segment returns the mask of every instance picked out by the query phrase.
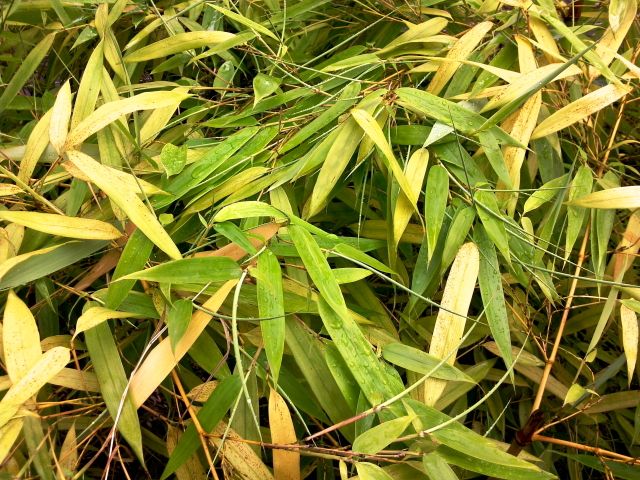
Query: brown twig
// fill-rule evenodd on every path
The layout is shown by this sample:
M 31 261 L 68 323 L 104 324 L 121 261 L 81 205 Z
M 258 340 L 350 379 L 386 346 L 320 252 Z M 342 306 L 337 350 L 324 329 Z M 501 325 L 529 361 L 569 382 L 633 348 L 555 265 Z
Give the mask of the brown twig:
M 588 446 L 569 441 L 554 438 L 536 434 L 533 437 L 533 441 L 545 442 L 592 453 L 598 456 L 606 457 L 634 465 L 640 465 L 640 459 L 638 458 L 631 457 L 597 447 Z
M 542 376 L 532 408 L 532 412 L 539 409 L 545 392 L 547 382 L 556 359 L 563 333 L 570 311 L 581 270 L 585 257 L 585 253 L 589 238 L 590 230 L 590 224 L 587 224 L 585 234 L 580 249 L 575 271 L 574 277 L 571 283 L 569 294 L 564 308 L 563 313 L 552 350 L 551 354 L 546 361 Z

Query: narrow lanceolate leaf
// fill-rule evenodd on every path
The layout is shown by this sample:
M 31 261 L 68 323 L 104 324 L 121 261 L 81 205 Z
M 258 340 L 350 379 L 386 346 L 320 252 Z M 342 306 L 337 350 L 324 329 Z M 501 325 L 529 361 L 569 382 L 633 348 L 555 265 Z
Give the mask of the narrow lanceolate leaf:
M 82 76 L 76 97 L 71 122 L 71 130 L 75 129 L 76 126 L 93 112 L 100 92 L 102 74 L 104 41 L 100 41 L 91 54 L 88 60 Z
M 574 205 L 570 203 L 573 199 L 582 197 L 591 192 L 593 180 L 593 175 L 590 168 L 586 165 L 579 168 L 571 184 L 569 192 L 569 204 L 567 207 L 567 227 L 564 259 L 568 259 L 570 255 L 576 240 L 581 232 L 586 212 L 584 207 Z
M 444 291 L 431 342 L 429 353 L 437 358 L 446 359 L 447 363 L 453 364 L 463 335 L 467 316 L 479 271 L 479 252 L 475 244 L 467 243 L 461 247 L 452 265 Z M 433 405 L 438 400 L 446 385 L 446 381 L 435 379 L 427 379 L 423 386 L 423 399 L 427 405 Z
M 449 178 L 446 168 L 441 165 L 436 165 L 431 168 L 427 179 L 425 198 L 425 209 L 424 213 L 425 217 L 427 243 L 428 251 L 428 259 L 432 258 L 440 232 L 444 218 L 449 190 Z
M 3 93 L 0 97 L 0 114 L 6 109 L 21 89 L 29 80 L 37 68 L 48 53 L 54 41 L 57 32 L 53 32 L 45 36 L 29 53 L 25 59 L 21 60 L 20 66 L 4 89 Z
M 257 290 L 258 310 L 261 318 L 260 325 L 264 343 L 264 347 L 274 383 L 277 384 L 284 349 L 285 335 L 285 316 L 282 277 L 280 266 L 276 257 L 268 248 L 259 256 L 257 270 Z
M 25 182 L 29 180 L 35 169 L 38 161 L 49 144 L 49 132 L 52 114 L 52 110 L 49 110 L 42 116 L 33 129 L 28 138 L 23 157 L 20 162 L 18 175 L 19 179 Z
M 354 320 L 349 314 L 342 293 L 325 257 L 310 233 L 298 226 L 292 226 L 288 228 L 292 239 L 309 275 L 320 292 L 321 296 L 318 303 L 319 312 L 325 327 L 334 341 L 347 366 L 371 404 L 378 404 L 396 394 L 401 390 L 401 386 L 386 370 L 372 351 L 371 346 Z
M 107 308 L 96 306 L 98 307 L 91 307 L 84 312 L 78 319 L 76 324 L 76 328 L 74 333 L 74 337 L 81 333 L 86 331 L 110 319 L 117 319 L 142 317 L 142 315 L 134 313 L 112 310 Z
M 640 186 L 628 186 L 603 190 L 591 193 L 587 195 L 573 199 L 567 205 L 579 206 L 588 208 L 605 209 L 635 209 L 640 208 Z
M 69 80 L 63 84 L 58 93 L 52 110 L 52 114 L 49 132 L 50 141 L 54 148 L 58 154 L 62 153 L 67 134 L 71 115 L 72 99 L 70 84 Z
M 206 46 L 211 46 L 233 38 L 235 34 L 221 31 L 208 31 L 199 31 L 179 33 L 146 46 L 138 50 L 128 54 L 124 58 L 124 62 L 129 63 L 135 63 L 150 60 L 167 56 L 177 53 Z
M 178 104 L 190 95 L 183 92 L 173 90 L 171 91 L 145 92 L 126 99 L 109 102 L 101 106 L 79 123 L 68 133 L 64 148 L 66 150 L 70 149 L 80 144 L 90 136 L 121 117 L 136 111 L 145 110 L 151 110 Z
M 171 258 L 177 259 L 181 258 L 181 254 L 172 240 L 160 224 L 156 217 L 134 192 L 129 189 L 127 183 L 123 182 L 119 177 L 113 174 L 111 169 L 100 164 L 87 155 L 78 151 L 68 151 L 67 155 L 71 163 L 102 190 L 106 193 L 109 198 L 126 213 L 133 223 L 152 241 Z
M 498 206 L 495 194 L 491 191 L 483 190 L 478 190 L 475 195 L 478 215 L 480 218 L 488 236 L 508 262 L 510 262 L 510 251 L 508 242 L 509 238 Z
M 117 427 L 119 431 L 134 451 L 139 460 L 143 461 L 142 436 L 136 409 L 130 395 L 125 395 L 128 379 L 120 358 L 119 351 L 111 330 L 106 323 L 100 323 L 93 328 L 85 332 L 84 337 L 94 370 L 99 382 L 101 396 L 111 417 L 114 421 L 118 418 Z
M 474 383 L 473 379 L 457 368 L 447 363 L 443 363 L 441 359 L 417 349 L 401 343 L 390 343 L 383 347 L 382 355 L 388 362 L 406 369 L 415 372 L 435 378 L 443 380 L 469 382 Z
M 586 118 L 596 112 L 611 104 L 632 91 L 632 88 L 624 85 L 611 84 L 590 93 L 555 112 L 539 124 L 531 135 L 531 139 L 541 138 L 563 129 Z
M 439 94 L 447 83 L 453 76 L 460 65 L 457 61 L 462 60 L 466 60 L 493 26 L 492 22 L 482 22 L 476 25 L 461 36 L 449 51 L 446 57 L 449 61 L 443 62 L 439 67 L 428 86 L 427 91 L 435 95 Z
M 163 283 L 195 283 L 202 284 L 212 282 L 219 282 L 239 278 L 241 274 L 241 270 L 237 263 L 228 257 L 199 257 L 166 262 L 151 268 L 129 274 L 121 278 L 124 280 L 131 280 L 131 279 L 152 281 Z
M 275 390 L 271 388 L 269 398 L 269 421 L 272 443 L 283 445 L 294 444 L 298 441 L 290 413 L 285 400 Z M 297 451 L 288 451 L 280 449 L 273 449 L 273 455 L 274 477 L 278 479 L 287 480 L 301 480 L 300 459 L 300 453 Z
M 475 238 L 479 251 L 479 284 L 486 316 L 493 337 L 506 367 L 510 368 L 513 362 L 509 326 L 503 289 L 497 254 L 493 245 L 483 228 L 478 225 Z
M 413 25 L 405 32 L 387 44 L 384 48 L 377 52 L 380 55 L 388 52 L 393 49 L 407 44 L 423 42 L 442 31 L 447 26 L 448 22 L 447 20 L 441 17 L 436 17 L 428 20 L 417 25 Z
M 423 185 L 429 159 L 429 152 L 425 149 L 418 149 L 411 157 L 405 168 L 405 175 L 408 180 L 410 189 L 415 198 L 418 198 Z M 414 211 L 414 207 L 409 200 L 404 194 L 399 194 L 396 202 L 393 220 L 394 251 L 396 249 L 404 231 L 409 222 Z
M 620 316 L 623 346 L 627 363 L 628 380 L 629 386 L 633 379 L 633 375 L 636 364 L 638 354 L 639 334 L 639 329 L 638 320 L 636 312 L 625 305 L 621 303 L 620 308 Z
M 354 441 L 352 450 L 355 452 L 374 455 L 399 438 L 412 421 L 414 417 L 412 415 L 409 415 L 384 422 L 364 432 Z
M 0 427 L 0 463 L 4 462 L 8 455 L 11 451 L 14 444 L 22 430 L 23 424 L 23 418 L 18 417 L 9 421 L 9 422 L 2 427 Z
M 63 215 L 21 211 L 0 211 L 0 219 L 9 222 L 25 226 L 34 230 L 55 235 L 72 238 L 92 240 L 113 240 L 122 236 L 122 233 L 109 223 L 104 222 L 97 220 L 73 217 Z
M 417 199 L 417 195 L 413 190 L 405 174 L 400 167 L 386 138 L 381 128 L 371 114 L 364 110 L 360 109 L 353 109 L 351 112 L 352 116 L 364 131 L 380 150 L 383 154 L 386 164 L 390 169 L 401 190 L 413 208 L 416 209 Z
M 42 355 L 39 332 L 34 318 L 26 304 L 11 290 L 8 294 L 4 313 L 2 333 L 2 340 L 6 370 L 13 384 L 17 383 L 40 359 Z
M 221 13 L 233 20 L 249 28 L 259 34 L 265 35 L 275 40 L 279 40 L 277 36 L 272 32 L 265 27 L 259 24 L 240 14 L 231 11 L 227 9 L 217 5 L 212 5 L 212 7 Z
M 37 362 L 15 383 L 11 387 L 0 402 L 0 427 L 4 426 L 16 413 L 23 404 L 30 398 L 39 392 L 38 391 L 70 361 L 70 352 L 68 348 L 60 347 L 55 347 L 43 354 Z

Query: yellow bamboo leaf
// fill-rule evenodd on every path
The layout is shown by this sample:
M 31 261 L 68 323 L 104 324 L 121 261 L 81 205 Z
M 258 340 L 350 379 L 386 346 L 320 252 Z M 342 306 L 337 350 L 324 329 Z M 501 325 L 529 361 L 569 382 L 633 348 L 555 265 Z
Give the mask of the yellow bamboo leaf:
M 436 321 L 430 347 L 429 354 L 441 359 L 446 359 L 446 363 L 453 364 L 463 335 L 467 316 L 479 271 L 479 254 L 478 249 L 474 243 L 469 242 L 463 245 L 458 252 L 451 268 L 445 288 Z M 427 405 L 434 405 L 442 393 L 447 382 L 443 380 L 428 378 L 423 385 L 423 399 Z
M 617 31 L 612 25 L 607 28 L 597 43 L 595 48 L 595 52 L 602 60 L 606 65 L 610 64 L 626 38 L 629 31 L 636 19 L 637 11 L 637 0 L 625 0 L 617 3 L 622 6 L 622 10 L 617 13 L 618 21 Z M 596 78 L 600 73 L 595 67 L 590 67 L 590 78 Z
M 166 126 L 173 116 L 181 100 L 170 105 L 156 109 L 149 115 L 140 130 L 140 141 L 143 145 L 156 138 L 161 131 Z M 171 91 L 187 94 L 188 88 L 186 87 L 179 87 Z
M 509 86 L 496 95 L 482 108 L 481 113 L 500 107 L 522 96 L 530 89 L 532 84 L 542 81 L 546 77 L 563 65 L 559 63 L 553 63 L 528 72 L 523 72 L 516 81 L 512 82 Z M 583 72 L 575 65 L 571 65 L 549 82 L 550 83 L 570 76 L 579 75 Z
M 117 239 L 123 234 L 110 224 L 99 220 L 71 217 L 63 215 L 34 212 L 16 211 L 0 211 L 0 220 L 14 223 L 42 232 L 60 236 L 81 239 L 110 240 Z
M 52 114 L 52 110 L 48 110 L 37 123 L 29 136 L 20 164 L 18 175 L 19 179 L 27 183 L 36 167 L 38 161 L 46 149 L 49 142 L 49 133 Z
M 196 402 L 205 403 L 218 385 L 218 381 L 212 380 L 199 385 L 191 389 L 191 390 L 187 395 L 188 398 Z
M 23 418 L 15 418 L 0 428 L 0 464 L 3 464 L 11 450 L 22 429 L 23 423 Z
M 209 438 L 211 443 L 217 448 L 221 450 L 222 463 L 224 475 L 224 478 L 232 478 L 238 480 L 274 480 L 274 477 L 254 451 L 233 429 L 229 428 L 225 422 L 220 422 L 213 431 L 213 435 Z
M 27 373 L 42 357 L 39 334 L 36 322 L 28 306 L 10 289 L 7 298 L 3 322 L 2 339 L 6 369 L 11 380 L 14 384 L 24 377 Z
M 113 174 L 114 170 L 100 164 L 87 155 L 78 151 L 66 151 L 70 162 L 102 190 L 106 193 L 109 198 L 128 215 L 130 219 L 152 242 L 173 259 L 181 259 L 181 254 L 171 238 L 160 224 L 154 213 L 146 206 L 119 176 Z
M 352 116 L 366 134 L 382 152 L 385 162 L 390 169 L 401 190 L 405 195 L 414 209 L 417 209 L 417 195 L 413 192 L 410 184 L 398 163 L 389 144 L 386 139 L 381 127 L 376 121 L 371 114 L 364 110 L 355 108 L 351 112 Z
M 532 134 L 531 139 L 537 139 L 566 128 L 566 127 L 584 119 L 621 98 L 632 91 L 632 88 L 624 85 L 619 85 L 611 84 L 592 92 L 562 108 L 551 115 L 538 125 Z
M 46 352 L 42 356 L 33 366 L 18 382 L 13 384 L 0 402 L 0 427 L 4 426 L 18 411 L 21 406 L 30 398 L 35 395 L 38 391 L 70 361 L 70 353 L 69 349 L 62 347 L 56 347 Z
M 150 60 L 201 47 L 210 46 L 232 39 L 235 35 L 231 33 L 220 31 L 195 31 L 193 32 L 179 33 L 146 46 L 138 50 L 128 54 L 124 58 L 125 63 L 133 63 Z
M 493 23 L 487 21 L 479 23 L 465 33 L 453 46 L 449 51 L 446 58 L 453 60 L 466 60 L 483 38 L 493 27 Z M 435 95 L 439 94 L 447 83 L 453 76 L 461 64 L 446 62 L 439 67 L 428 86 L 427 91 Z
M 193 314 L 186 331 L 176 345 L 172 349 L 170 338 L 165 338 L 150 352 L 138 370 L 133 374 L 130 385 L 130 393 L 134 404 L 138 407 L 144 403 L 192 346 L 212 318 L 206 311 L 216 312 L 220 307 L 230 292 L 236 286 L 237 280 L 231 280 L 222 285 L 215 294 L 210 297 L 202 306 L 203 310 L 198 310 Z
M 411 25 L 408 30 L 393 40 L 377 53 L 379 55 L 386 53 L 393 49 L 409 43 L 421 43 L 432 37 L 444 29 L 448 23 L 444 18 L 438 17 L 427 20 L 417 25 Z
M 455 59 L 439 57 L 427 57 L 431 62 L 442 63 L 450 63 L 468 65 L 480 68 L 498 77 L 507 82 L 513 82 L 520 78 L 521 74 L 517 72 L 501 68 L 488 64 L 462 59 Z M 409 73 L 429 71 L 434 71 L 430 66 L 427 70 L 422 68 L 423 65 L 418 66 L 409 71 Z M 432 64 L 423 64 L 427 66 Z
M 638 354 L 639 332 L 638 320 L 636 312 L 625 305 L 621 303 L 620 308 L 620 315 L 622 339 L 623 346 L 627 363 L 628 379 L 629 386 L 630 386 L 633 376 Z
M 8 272 L 21 263 L 39 255 L 43 255 L 48 253 L 54 250 L 60 246 L 56 245 L 54 246 L 48 247 L 30 252 L 13 257 L 6 260 L 0 264 L 0 280 L 4 279 L 3 278 Z
M 635 210 L 630 216 L 624 234 L 615 251 L 613 262 L 613 281 L 620 282 L 625 274 L 633 264 L 640 249 L 640 210 Z
M 285 400 L 278 394 L 276 390 L 271 389 L 269 399 L 269 421 L 272 443 L 281 445 L 294 444 L 298 441 L 290 413 Z M 273 449 L 273 457 L 274 475 L 277 480 L 301 480 L 300 463 L 300 453 L 297 451 L 289 451 L 281 449 Z
M 104 42 L 100 41 L 91 54 L 88 60 L 79 85 L 70 126 L 72 131 L 76 126 L 93 112 L 100 92 L 102 75 Z
M 429 152 L 425 149 L 419 149 L 414 152 L 406 166 L 405 173 L 410 185 L 412 192 L 416 198 L 420 194 L 424 181 L 429 159 Z M 400 193 L 397 198 L 393 218 L 394 251 L 396 249 L 414 211 L 413 207 L 410 203 L 406 196 Z
M 280 39 L 272 32 L 265 27 L 259 24 L 240 14 L 231 11 L 227 9 L 217 5 L 212 5 L 212 7 L 221 13 L 233 20 L 239 23 L 260 34 L 268 36 L 277 41 Z
M 178 103 L 188 97 L 187 93 L 172 91 L 159 91 L 157 92 L 145 92 L 126 99 L 112 101 L 104 104 L 79 123 L 67 136 L 64 149 L 67 150 L 80 144 L 90 136 L 124 115 L 141 110 L 151 110 L 164 107 Z
M 206 480 L 208 477 L 196 454 L 192 454 L 175 472 L 176 480 Z M 171 455 L 179 442 L 182 434 L 180 429 L 171 425 L 168 425 L 166 445 L 169 455 Z
M 544 51 L 548 61 L 550 62 L 557 61 L 558 57 L 561 55 L 554 38 L 544 22 L 540 18 L 534 17 L 529 17 L 529 26 L 538 42 L 544 47 Z
M 75 422 L 68 430 L 60 450 L 59 461 L 60 468 L 65 472 L 71 473 L 75 471 L 79 459 L 78 452 L 78 448 L 75 425 Z
M 72 103 L 72 95 L 69 80 L 63 84 L 58 93 L 54 104 L 52 108 L 52 115 L 49 130 L 49 135 L 50 141 L 56 151 L 59 155 L 62 153 L 68 131 L 69 123 L 71 115 Z
M 602 209 L 635 209 L 640 208 L 640 186 L 626 186 L 597 191 L 573 200 L 566 203 L 569 205 L 591 208 Z
M 97 306 L 88 308 L 77 320 L 75 332 L 73 336 L 75 338 L 78 334 L 86 331 L 108 320 L 112 319 L 135 318 L 141 318 L 143 315 L 127 312 L 113 310 L 103 307 Z
M 63 368 L 48 381 L 52 384 L 79 391 L 94 392 L 100 392 L 100 386 L 96 376 L 93 372 L 84 371 L 72 368 Z
M 23 192 L 22 188 L 16 185 L 10 184 L 0 184 L 0 197 L 6 196 L 10 196 L 18 194 Z
M 503 130 L 509 132 L 511 136 L 523 145 L 528 145 L 532 133 L 535 128 L 542 103 L 542 93 L 539 91 L 534 94 L 523 104 L 521 108 L 505 120 L 502 126 Z M 503 151 L 503 157 L 510 176 L 512 193 L 499 191 L 508 188 L 502 181 L 498 181 L 498 199 L 503 200 L 510 199 L 508 206 L 510 212 L 514 210 L 517 202 L 521 168 L 526 154 L 526 149 L 512 146 L 504 146 Z M 529 41 L 518 35 L 516 39 L 518 46 L 520 69 L 524 77 L 536 69 L 535 55 Z

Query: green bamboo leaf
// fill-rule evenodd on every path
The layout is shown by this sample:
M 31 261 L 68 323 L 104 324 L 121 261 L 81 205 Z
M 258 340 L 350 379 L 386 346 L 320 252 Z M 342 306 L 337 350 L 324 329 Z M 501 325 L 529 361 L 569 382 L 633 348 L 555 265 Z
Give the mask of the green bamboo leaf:
M 31 77 L 37 68 L 48 53 L 56 36 L 56 31 L 45 36 L 29 53 L 21 62 L 20 66 L 4 89 L 0 98 L 0 115 L 5 111 L 18 93 Z
M 371 403 L 376 404 L 398 393 L 403 388 L 394 377 L 390 377 L 387 371 L 373 353 L 369 344 L 362 332 L 348 312 L 342 293 L 325 257 L 310 233 L 298 226 L 291 226 L 289 229 L 291 236 L 309 275 L 321 294 L 318 304 L 319 312 L 325 326 L 349 368 L 352 374 Z
M 193 306 L 191 299 L 178 299 L 168 306 L 167 315 L 167 324 L 169 337 L 171 341 L 172 350 L 175 351 L 176 345 L 183 336 L 187 329 L 192 316 Z
M 486 316 L 494 339 L 506 367 L 510 368 L 513 362 L 510 334 L 504 294 L 497 255 L 492 243 L 482 226 L 478 226 L 475 233 L 475 238 L 480 254 L 479 284 Z M 513 380 L 513 371 L 510 376 Z
M 143 280 L 164 283 L 199 283 L 220 282 L 240 278 L 241 274 L 241 270 L 237 263 L 228 257 L 197 257 L 166 262 L 151 268 L 128 274 L 122 277 L 121 280 Z
M 111 417 L 116 423 L 118 429 L 124 438 L 129 444 L 140 461 L 144 464 L 141 430 L 136 408 L 129 394 L 125 395 L 128 382 L 112 332 L 108 324 L 102 323 L 85 332 L 84 337 L 96 376 L 100 385 L 100 392 Z
M 258 264 L 256 273 L 257 279 L 257 289 L 258 309 L 261 319 L 260 326 L 263 338 L 265 351 L 275 384 L 277 384 L 284 350 L 285 338 L 285 325 L 282 275 L 279 263 L 274 253 L 267 249 L 258 258 Z
M 401 343 L 390 343 L 383 347 L 382 354 L 384 359 L 393 364 L 414 372 L 443 380 L 468 382 L 475 383 L 472 379 L 460 370 L 452 365 L 442 362 L 442 359 L 417 349 Z
M 203 429 L 207 432 L 211 432 L 221 420 L 240 394 L 242 385 L 241 379 L 237 375 L 233 375 L 226 378 L 219 383 L 198 414 L 198 420 Z M 201 445 L 200 438 L 192 422 L 180 439 L 169 459 L 160 478 L 163 480 L 167 478 L 177 470 Z
M 525 202 L 523 209 L 523 215 L 538 208 L 554 198 L 559 192 L 563 191 L 567 181 L 568 173 L 559 177 L 553 179 L 547 182 L 534 192 Z
M 571 184 L 568 197 L 569 204 L 567 207 L 567 226 L 564 257 L 566 261 L 569 257 L 575 243 L 582 229 L 587 211 L 584 207 L 574 205 L 570 203 L 577 198 L 583 197 L 591 192 L 593 181 L 593 174 L 590 168 L 586 165 L 579 168 Z
M 353 444 L 352 450 L 355 452 L 374 455 L 401 436 L 406 429 L 411 423 L 414 417 L 410 415 L 409 415 L 384 422 L 363 433 L 357 438 Z
M 379 466 L 371 463 L 362 462 L 356 463 L 356 468 L 359 480 L 392 480 L 393 478 Z
M 276 92 L 280 85 L 283 80 L 278 78 L 264 74 L 260 73 L 255 76 L 253 80 L 254 98 L 254 106 L 264 98 L 269 96 Z
M 256 32 L 267 36 L 275 40 L 279 41 L 278 37 L 275 34 L 265 27 L 251 20 L 245 16 L 238 13 L 233 12 L 225 8 L 221 7 L 217 5 L 211 5 L 213 8 L 231 19 L 247 27 Z
M 509 245 L 509 241 L 502 215 L 499 209 L 496 197 L 494 191 L 482 190 L 478 190 L 474 197 L 477 205 L 476 209 L 488 236 L 509 264 L 511 260 L 511 255 Z
M 449 191 L 449 178 L 446 169 L 441 165 L 435 165 L 430 170 L 427 178 L 424 213 L 426 228 L 426 235 L 428 250 L 428 258 L 432 258 L 437 242 L 443 222 Z

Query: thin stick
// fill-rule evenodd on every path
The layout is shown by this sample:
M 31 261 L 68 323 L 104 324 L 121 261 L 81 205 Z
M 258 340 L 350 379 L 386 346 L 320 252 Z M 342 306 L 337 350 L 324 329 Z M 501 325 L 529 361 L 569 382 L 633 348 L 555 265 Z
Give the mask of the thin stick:
M 607 450 L 602 449 L 598 447 L 594 447 L 580 444 L 569 441 L 554 438 L 535 434 L 532 439 L 536 441 L 544 442 L 576 449 L 592 453 L 598 456 L 607 457 L 630 464 L 636 465 L 640 465 L 640 459 L 631 457 Z
M 580 250 L 575 272 L 563 313 L 551 354 L 546 362 L 535 399 L 532 408 L 532 412 L 539 409 L 545 392 L 547 382 L 549 377 L 557 355 L 565 326 L 570 312 L 579 276 L 585 258 L 585 254 L 590 232 L 590 225 L 588 223 Z
M 210 454 L 206 437 L 207 433 L 202 427 L 192 406 L 191 402 L 188 398 L 180 380 L 175 370 L 171 370 L 172 378 L 189 413 L 200 440 L 211 472 L 213 476 L 216 480 L 219 480 Z

